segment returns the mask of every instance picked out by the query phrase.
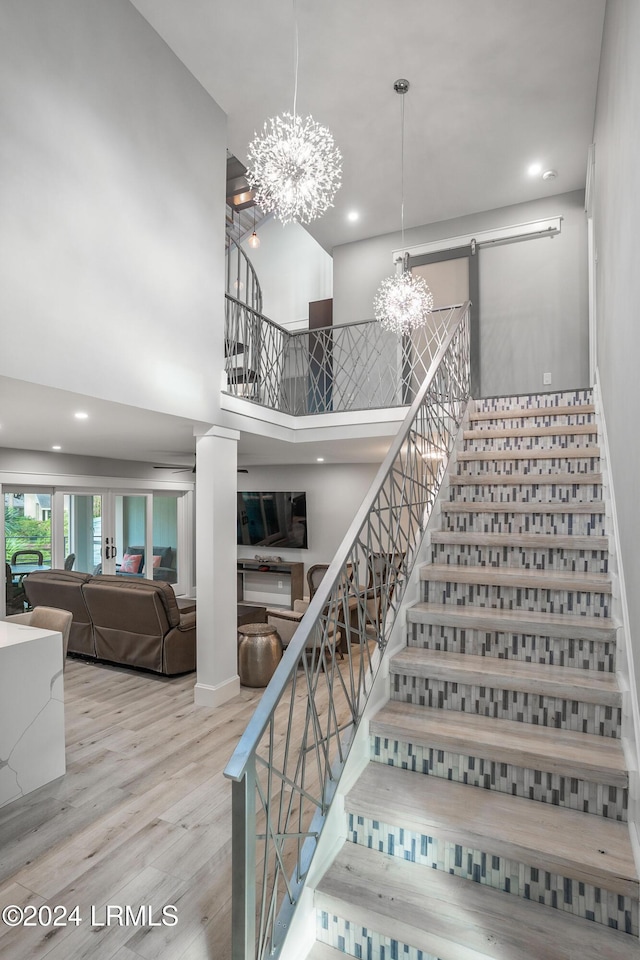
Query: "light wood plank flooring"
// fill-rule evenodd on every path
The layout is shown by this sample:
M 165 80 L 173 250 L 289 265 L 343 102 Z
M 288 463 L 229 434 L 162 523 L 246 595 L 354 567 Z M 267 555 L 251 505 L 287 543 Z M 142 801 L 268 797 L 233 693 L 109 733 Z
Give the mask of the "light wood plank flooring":
M 194 675 L 171 679 L 69 659 L 65 673 L 67 776 L 0 810 L 0 909 L 8 904 L 80 906 L 80 916 L 89 918 L 92 904 L 101 919 L 106 905 L 154 906 L 154 921 L 166 903 L 177 906 L 178 925 L 137 928 L 133 926 L 92 927 L 88 918 L 80 926 L 9 928 L 0 922 L 0 954 L 4 960 L 141 960 L 226 960 L 230 955 L 231 823 L 231 787 L 222 772 L 263 691 L 243 688 L 239 696 L 217 711 L 193 706 Z M 304 706 L 304 689 L 300 683 L 301 710 Z

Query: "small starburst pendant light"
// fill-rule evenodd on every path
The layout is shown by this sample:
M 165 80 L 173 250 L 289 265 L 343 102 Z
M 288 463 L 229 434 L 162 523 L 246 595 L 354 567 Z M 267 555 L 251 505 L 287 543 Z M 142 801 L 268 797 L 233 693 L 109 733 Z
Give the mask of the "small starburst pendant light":
M 374 316 L 384 329 L 400 334 L 405 334 L 425 324 L 433 308 L 433 296 L 424 279 L 413 274 L 408 268 L 408 256 L 404 251 L 404 96 L 409 88 L 409 81 L 400 78 L 394 84 L 394 91 L 402 96 L 401 105 L 401 222 L 403 256 L 402 261 L 402 272 L 387 278 L 381 282 L 374 300 Z
M 295 39 L 295 75 L 293 113 L 285 113 L 265 121 L 262 134 L 256 136 L 249 146 L 247 178 L 254 193 L 255 202 L 267 213 L 272 212 L 285 224 L 294 220 L 307 223 L 323 215 L 333 204 L 334 197 L 341 184 L 342 157 L 329 130 L 308 116 L 304 119 L 297 114 L 298 61 L 299 57 L 296 9 L 294 1 Z

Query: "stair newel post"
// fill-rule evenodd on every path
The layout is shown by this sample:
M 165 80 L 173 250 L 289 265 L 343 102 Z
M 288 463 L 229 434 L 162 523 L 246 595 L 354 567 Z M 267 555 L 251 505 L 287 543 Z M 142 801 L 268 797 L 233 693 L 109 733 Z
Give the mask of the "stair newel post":
M 256 948 L 256 801 L 255 758 L 253 755 L 247 764 L 242 779 L 232 781 L 232 960 L 255 960 Z

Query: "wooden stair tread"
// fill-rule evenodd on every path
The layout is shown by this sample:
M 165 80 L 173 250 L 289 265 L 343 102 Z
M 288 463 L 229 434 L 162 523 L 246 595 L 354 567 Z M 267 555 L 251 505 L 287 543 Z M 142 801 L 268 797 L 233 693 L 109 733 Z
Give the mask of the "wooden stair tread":
M 483 411 L 479 410 L 470 412 L 469 419 L 471 421 L 530 418 L 541 416 L 563 416 L 595 413 L 595 406 L 591 402 L 586 404 L 544 407 L 508 408 L 504 410 Z
M 574 503 L 530 501 L 505 502 L 483 501 L 446 501 L 441 504 L 441 512 L 476 512 L 499 513 L 566 514 L 605 514 L 605 505 L 603 501 L 578 502 Z
M 506 567 L 483 566 L 475 564 L 438 564 L 426 563 L 421 566 L 420 575 L 421 580 L 426 581 L 448 582 L 519 587 L 533 589 L 552 590 L 611 592 L 611 577 L 607 574 L 529 569 Z
M 395 674 L 487 687 L 502 690 L 516 690 L 543 696 L 615 707 L 621 706 L 622 696 L 615 675 L 601 671 L 534 663 L 517 660 L 408 647 L 390 659 L 390 671 Z
M 594 640 L 615 642 L 616 621 L 602 617 L 587 617 L 532 611 L 508 610 L 467 605 L 416 603 L 407 609 L 407 622 L 427 623 L 497 632 L 513 632 L 519 635 L 525 634 L 551 636 L 560 638 Z
M 481 475 L 463 475 L 459 474 L 453 475 L 450 479 L 450 486 L 475 485 L 479 486 L 502 485 L 510 484 L 515 486 L 528 485 L 602 485 L 602 476 L 601 472 L 587 473 L 553 473 L 547 472 L 539 474 L 529 473 L 515 473 L 507 474 L 492 472 L 488 472 Z
M 501 449 L 478 451 L 462 451 L 457 454 L 457 462 L 471 461 L 538 460 L 590 459 L 600 457 L 600 448 L 596 445 L 581 447 L 560 447 L 510 450 Z
M 370 720 L 370 731 L 372 735 L 532 769 L 558 774 L 562 776 L 623 787 L 628 787 L 628 775 L 621 743 L 617 740 L 567 730 L 487 717 L 479 715 L 390 701 Z
M 315 895 L 316 908 L 347 918 L 354 923 L 411 945 L 443 960 L 468 960 L 492 958 L 496 960 L 610 960 L 635 960 L 640 957 L 640 946 L 637 939 L 594 923 L 431 868 L 346 842 L 318 886 Z
M 538 549 L 546 551 L 554 549 L 566 550 L 607 551 L 609 546 L 608 536 L 538 533 L 515 534 L 503 533 L 485 533 L 448 531 L 431 532 L 431 544 L 439 544 L 484 546 L 500 548 L 504 547 L 529 548 Z
M 579 435 L 597 435 L 597 427 L 595 423 L 586 424 L 559 424 L 548 426 L 524 427 L 513 427 L 474 429 L 462 431 L 464 440 L 488 439 L 497 439 L 515 437 L 549 437 Z
M 638 897 L 639 881 L 629 842 L 628 824 L 562 807 L 471 786 L 378 763 L 369 763 L 345 799 L 347 812 L 449 841 L 613 891 L 623 896 Z

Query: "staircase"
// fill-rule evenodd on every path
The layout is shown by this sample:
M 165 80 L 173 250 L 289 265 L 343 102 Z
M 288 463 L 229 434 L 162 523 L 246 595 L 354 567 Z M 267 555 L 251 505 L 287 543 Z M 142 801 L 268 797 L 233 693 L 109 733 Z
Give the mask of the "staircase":
M 313 960 L 335 960 L 344 955 L 372 960 L 628 960 L 639 957 L 638 877 L 632 857 L 627 824 L 628 778 L 621 746 L 621 696 L 615 677 L 616 647 L 597 431 L 590 392 L 476 401 L 441 514 L 441 530 L 431 534 L 432 561 L 421 570 L 423 600 L 407 610 L 407 647 L 391 660 L 391 699 L 370 722 L 370 763 L 345 799 L 349 838 L 316 889 L 317 942 L 309 955 Z

